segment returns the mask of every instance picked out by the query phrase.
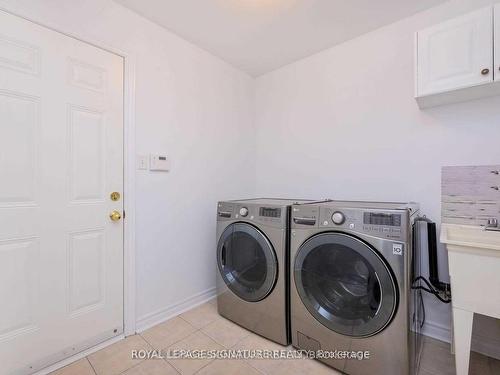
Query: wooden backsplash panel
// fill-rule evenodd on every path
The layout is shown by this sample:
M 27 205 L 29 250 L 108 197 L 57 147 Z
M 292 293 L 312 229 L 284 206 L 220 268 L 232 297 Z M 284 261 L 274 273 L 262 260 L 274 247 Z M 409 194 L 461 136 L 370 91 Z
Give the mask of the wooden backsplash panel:
M 489 218 L 497 218 L 500 222 L 500 165 L 493 165 L 491 166 L 450 166 L 442 167 L 442 203 L 441 208 L 442 222 L 447 223 L 475 225 L 485 225 Z

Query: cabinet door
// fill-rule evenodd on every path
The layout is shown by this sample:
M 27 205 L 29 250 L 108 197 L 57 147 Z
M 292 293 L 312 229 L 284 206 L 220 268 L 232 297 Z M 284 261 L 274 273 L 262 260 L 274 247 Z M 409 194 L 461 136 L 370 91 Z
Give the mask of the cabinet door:
M 494 51 L 495 49 L 494 71 L 494 75 L 495 81 L 500 81 L 500 4 L 496 4 L 494 10 L 494 20 L 495 36 L 494 38 L 495 42 L 495 46 Z
M 418 32 L 417 37 L 417 77 L 417 96 L 422 96 L 493 82 L 493 8 L 489 7 L 465 15 Z

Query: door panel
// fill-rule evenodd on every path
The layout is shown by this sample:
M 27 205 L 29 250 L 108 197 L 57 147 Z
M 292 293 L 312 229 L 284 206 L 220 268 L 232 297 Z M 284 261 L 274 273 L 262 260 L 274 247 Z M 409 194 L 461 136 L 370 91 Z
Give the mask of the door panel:
M 37 237 L 20 239 L 0 242 L 0 301 L 9 301 L 9 303 L 2 304 L 2 318 L 0 321 L 0 341 L 4 341 L 17 335 L 25 334 L 36 329 L 35 319 L 33 312 L 35 310 L 37 293 L 37 281 L 38 275 L 37 262 L 39 255 L 39 245 Z
M 14 38 L 0 36 L 0 65 L 6 68 L 29 74 L 36 75 L 40 74 L 40 49 L 25 42 L 19 41 Z
M 109 194 L 114 191 L 123 192 L 123 61 L 121 57 L 0 11 L 0 182 L 0 300 L 3 306 L 0 310 L 0 373 L 17 374 L 31 373 L 121 333 L 123 329 L 123 221 L 111 222 L 109 212 L 123 210 L 123 200 L 111 201 Z
M 106 92 L 106 70 L 96 66 L 80 61 L 73 59 L 69 59 L 69 82 L 77 87 L 79 87 L 100 92 Z
M 4 206 L 35 203 L 35 175 L 37 171 L 37 158 L 38 130 L 39 102 L 38 98 L 10 91 L 0 90 L 0 117 L 4 123 L 0 128 L 0 168 L 3 172 L 0 187 L 0 207 Z
M 104 303 L 104 299 L 105 291 L 104 287 L 105 263 L 105 253 L 104 228 L 100 229 L 70 234 L 68 274 L 69 308 L 70 315 L 77 315 L 93 309 L 101 308 Z
M 104 161 L 105 153 L 105 126 L 103 113 L 87 108 L 70 105 L 68 109 L 70 140 L 70 171 L 72 194 L 71 198 L 75 202 L 104 201 L 105 165 Z
M 422 96 L 485 83 L 493 82 L 493 57 L 492 53 L 493 37 L 493 21 L 492 8 L 489 7 L 440 24 L 419 32 L 417 36 L 418 42 L 418 96 Z M 482 71 L 488 68 L 488 73 Z

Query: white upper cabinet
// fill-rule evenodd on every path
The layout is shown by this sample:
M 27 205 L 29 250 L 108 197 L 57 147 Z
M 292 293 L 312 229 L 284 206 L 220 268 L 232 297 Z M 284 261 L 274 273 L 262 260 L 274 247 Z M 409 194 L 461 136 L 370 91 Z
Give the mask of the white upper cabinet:
M 494 78 L 496 82 L 500 82 L 500 4 L 497 4 L 494 8 L 494 27 L 495 31 L 494 36 L 495 45 L 494 70 Z
M 489 7 L 460 17 L 418 32 L 418 95 L 421 96 L 489 82 L 493 80 L 493 9 Z
M 494 29 L 500 34 L 499 28 L 500 20 L 500 8 L 496 6 L 497 21 L 494 26 L 494 7 L 487 7 L 418 32 L 416 39 L 416 99 L 421 108 L 480 98 L 500 93 L 500 86 L 491 85 L 494 81 L 494 75 L 500 71 L 495 71 L 493 42 Z M 500 45 L 496 52 L 498 66 L 500 61 Z

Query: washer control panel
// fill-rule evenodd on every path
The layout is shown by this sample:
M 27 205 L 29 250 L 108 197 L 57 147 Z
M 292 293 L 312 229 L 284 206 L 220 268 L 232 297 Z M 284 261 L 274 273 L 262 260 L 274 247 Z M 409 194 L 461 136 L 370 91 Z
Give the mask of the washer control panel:
M 287 207 L 257 205 L 243 202 L 242 203 L 236 202 L 219 202 L 217 212 L 217 221 L 235 221 L 240 220 L 248 222 L 253 222 L 276 227 L 283 227 L 286 225 L 287 211 Z
M 407 223 L 409 219 L 407 211 L 403 210 L 394 210 L 356 209 L 345 207 L 339 207 L 321 206 L 319 212 L 319 226 L 323 228 L 327 228 L 357 232 L 393 240 L 404 240 L 407 235 Z

